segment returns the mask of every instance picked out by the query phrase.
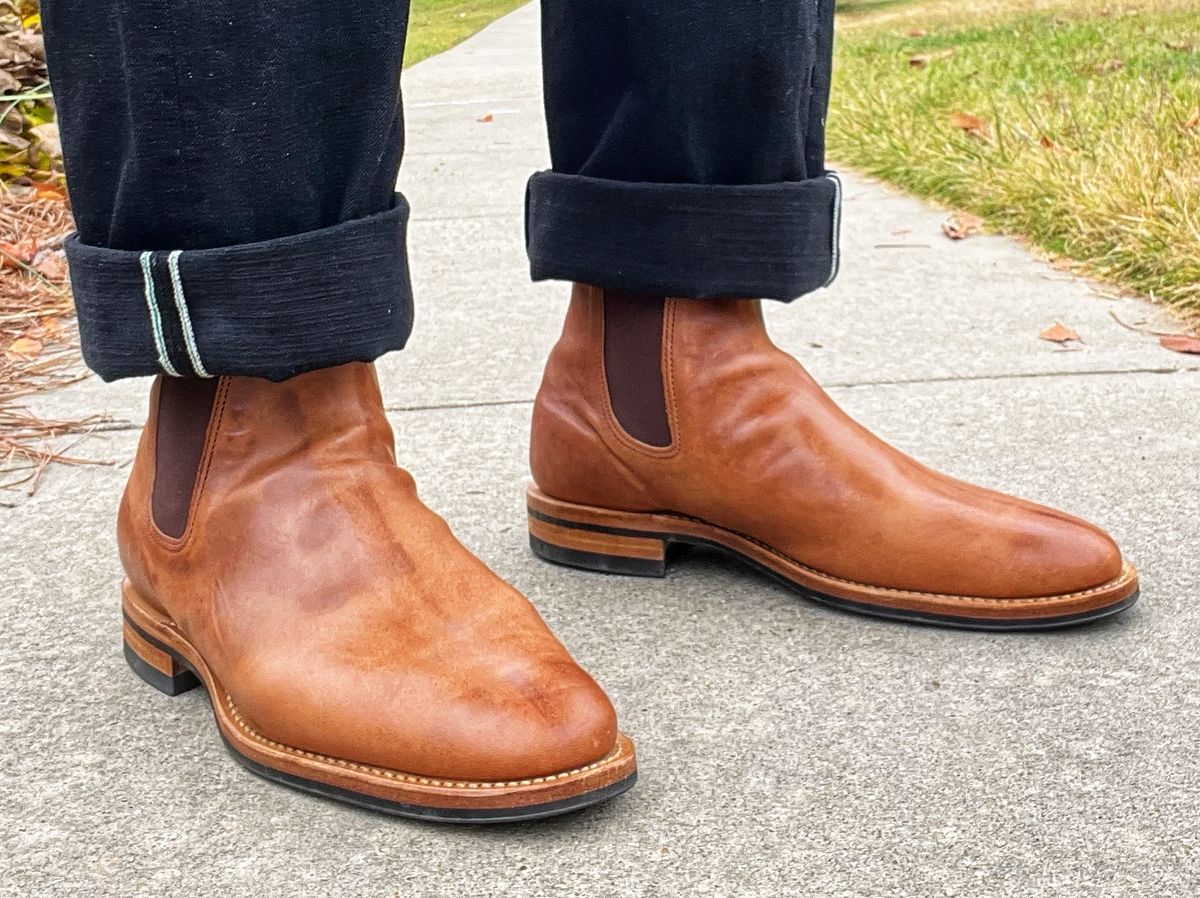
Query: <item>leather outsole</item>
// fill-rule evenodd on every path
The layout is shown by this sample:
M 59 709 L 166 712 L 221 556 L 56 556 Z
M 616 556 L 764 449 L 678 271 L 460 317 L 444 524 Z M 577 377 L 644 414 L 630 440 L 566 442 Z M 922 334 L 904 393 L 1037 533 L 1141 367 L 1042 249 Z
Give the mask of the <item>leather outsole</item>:
M 389 814 L 431 821 L 465 823 L 499 823 L 538 819 L 574 811 L 606 800 L 627 791 L 636 782 L 637 766 L 633 743 L 622 732 L 611 754 L 583 767 L 550 775 L 510 781 L 470 781 L 422 776 L 331 757 L 278 743 L 257 732 L 240 714 L 234 701 L 198 653 L 168 620 L 146 605 L 126 582 L 123 587 L 124 653 L 132 669 L 147 683 L 172 696 L 202 685 L 207 690 L 222 739 L 235 759 L 261 777 L 318 795 Z
M 1137 571 L 1126 560 L 1118 577 L 1089 589 L 1066 594 L 1030 597 L 990 598 L 918 592 L 876 586 L 843 579 L 809 567 L 752 538 L 691 517 L 669 513 L 628 512 L 564 502 L 546 495 L 533 483 L 527 489 L 528 523 L 531 549 L 540 558 L 555 563 L 594 571 L 643 576 L 665 576 L 671 546 L 707 546 L 717 548 L 780 580 L 810 599 L 841 609 L 894 620 L 981 630 L 1032 630 L 1065 627 L 1103 619 L 1129 609 L 1139 598 Z

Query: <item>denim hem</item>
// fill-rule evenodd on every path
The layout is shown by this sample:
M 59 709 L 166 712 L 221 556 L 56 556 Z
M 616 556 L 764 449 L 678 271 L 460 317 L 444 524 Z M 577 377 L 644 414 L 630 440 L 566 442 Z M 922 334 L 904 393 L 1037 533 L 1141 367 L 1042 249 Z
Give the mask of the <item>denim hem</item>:
M 408 204 L 398 193 L 390 210 L 315 231 L 263 241 L 209 249 L 143 252 L 109 249 L 85 244 L 73 233 L 65 243 L 85 362 L 104 380 L 159 374 L 187 376 L 247 375 L 282 380 L 306 371 L 354 361 L 369 361 L 405 345 L 412 325 L 412 299 L 405 244 Z
M 767 298 L 788 301 L 832 283 L 838 271 L 841 186 L 835 173 L 803 181 L 756 185 L 710 185 L 625 182 L 541 171 L 530 178 L 526 196 L 526 240 L 533 280 L 562 279 L 645 294 L 700 298 Z

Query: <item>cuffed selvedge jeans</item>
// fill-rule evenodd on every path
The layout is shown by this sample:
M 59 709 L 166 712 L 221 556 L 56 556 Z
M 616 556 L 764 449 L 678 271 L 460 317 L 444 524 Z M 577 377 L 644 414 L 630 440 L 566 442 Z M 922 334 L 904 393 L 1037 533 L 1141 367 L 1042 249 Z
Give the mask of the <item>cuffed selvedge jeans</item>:
M 394 187 L 405 141 L 399 76 L 408 15 L 407 0 L 276 0 L 267 4 L 212 0 L 43 0 L 43 24 L 77 232 L 66 244 L 86 363 L 104 379 L 157 374 L 180 376 L 250 375 L 280 380 L 304 371 L 376 357 L 404 346 L 411 328 L 412 299 L 404 241 L 409 206 Z M 543 0 L 544 83 L 553 170 L 532 175 L 527 191 L 526 236 L 532 274 L 650 295 L 792 299 L 828 283 L 836 273 L 840 187 L 824 166 L 824 119 L 828 100 L 834 0 Z

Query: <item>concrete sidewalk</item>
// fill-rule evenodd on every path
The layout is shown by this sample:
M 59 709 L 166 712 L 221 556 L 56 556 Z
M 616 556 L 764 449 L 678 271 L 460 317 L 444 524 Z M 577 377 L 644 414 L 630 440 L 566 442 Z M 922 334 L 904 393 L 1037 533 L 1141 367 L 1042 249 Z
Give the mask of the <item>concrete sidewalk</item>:
M 860 178 L 847 178 L 843 275 L 834 288 L 769 314 L 776 339 L 800 357 L 854 415 L 907 451 L 946 471 L 1092 517 L 1110 529 L 1144 573 L 1142 604 L 1111 624 L 1047 635 L 987 635 L 887 624 L 819 608 L 726 560 L 698 554 L 661 581 L 609 578 L 545 567 L 527 553 L 522 500 L 529 407 L 566 301 L 564 284 L 529 285 L 522 245 L 522 195 L 526 175 L 547 163 L 539 84 L 536 7 L 529 5 L 406 75 L 409 147 L 401 183 L 416 211 L 411 231 L 418 318 L 411 349 L 381 364 L 401 459 L 465 542 L 533 599 L 562 638 L 610 692 L 640 751 L 642 779 L 635 791 L 605 807 L 545 824 L 461 830 L 389 819 L 302 795 L 255 779 L 225 755 L 201 690 L 168 700 L 130 674 L 121 655 L 113 513 L 144 413 L 145 384 L 87 382 L 39 401 L 48 414 L 113 413 L 115 428 L 90 438 L 78 451 L 116 466 L 51 469 L 38 495 L 0 514 L 0 621 L 0 894 L 18 896 L 694 896 L 1085 896 L 1193 896 L 1200 888 L 1200 474 L 1200 358 L 1172 354 L 1111 320 L 1157 320 L 1153 307 L 1104 298 L 999 237 L 950 242 L 939 231 L 945 215 Z M 1037 339 L 1057 319 L 1077 329 L 1086 341 L 1072 352 Z

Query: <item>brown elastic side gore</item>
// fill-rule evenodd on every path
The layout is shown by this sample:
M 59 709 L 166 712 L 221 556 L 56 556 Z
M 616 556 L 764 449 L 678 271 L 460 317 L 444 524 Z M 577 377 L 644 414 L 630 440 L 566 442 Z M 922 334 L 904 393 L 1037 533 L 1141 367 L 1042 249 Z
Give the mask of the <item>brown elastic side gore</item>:
M 665 301 L 663 297 L 640 296 L 619 291 L 604 290 L 604 362 L 610 402 L 619 423 L 629 435 L 646 444 L 658 447 L 670 446 L 672 440 L 665 399 L 662 365 L 662 347 Z
M 204 448 L 206 435 L 219 381 L 214 379 L 160 377 L 155 436 L 155 472 L 151 504 L 154 523 L 165 534 L 174 538 L 182 536 L 187 526 L 189 509 Z

